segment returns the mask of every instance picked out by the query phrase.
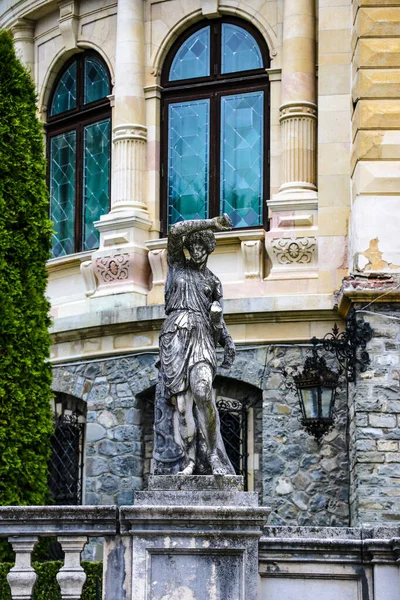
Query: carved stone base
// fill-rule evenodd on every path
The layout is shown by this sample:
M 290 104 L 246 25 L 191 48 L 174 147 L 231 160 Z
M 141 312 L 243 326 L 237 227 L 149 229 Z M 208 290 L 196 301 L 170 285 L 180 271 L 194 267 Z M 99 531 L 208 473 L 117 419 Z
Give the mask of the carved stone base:
M 105 551 L 105 569 L 111 581 L 114 568 L 116 578 L 120 572 L 126 573 L 123 584 L 104 590 L 104 600 L 165 600 L 181 600 L 185 598 L 196 600 L 258 600 L 258 542 L 263 524 L 269 513 L 269 508 L 258 508 L 257 494 L 240 491 L 243 478 L 228 476 L 155 476 L 150 479 L 151 490 L 135 493 L 134 506 L 121 507 L 121 535 L 119 540 L 106 540 Z
M 138 295 L 138 301 L 143 302 L 143 296 L 147 296 L 150 276 L 150 268 L 147 255 L 148 251 L 144 243 L 147 237 L 151 224 L 148 220 L 142 217 L 109 213 L 101 218 L 95 225 L 100 232 L 100 248 L 93 253 L 91 260 L 82 264 L 81 270 L 86 286 L 86 295 L 94 299 L 115 294 L 132 293 Z

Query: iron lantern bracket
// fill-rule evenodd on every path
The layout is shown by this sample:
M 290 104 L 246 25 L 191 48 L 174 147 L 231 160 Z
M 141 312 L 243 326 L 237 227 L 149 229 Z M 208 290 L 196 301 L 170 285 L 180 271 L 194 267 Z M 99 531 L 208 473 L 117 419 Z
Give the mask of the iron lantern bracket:
M 332 332 L 328 333 L 322 338 L 313 337 L 311 341 L 314 346 L 321 346 L 325 351 L 334 353 L 339 364 L 343 370 L 349 382 L 355 382 L 356 378 L 357 365 L 362 373 L 367 369 L 370 362 L 369 354 L 366 349 L 367 343 L 372 339 L 373 333 L 370 325 L 364 321 L 362 317 L 357 319 L 355 308 L 353 306 L 349 313 L 346 324 L 346 329 L 340 332 L 336 322 L 332 330 Z

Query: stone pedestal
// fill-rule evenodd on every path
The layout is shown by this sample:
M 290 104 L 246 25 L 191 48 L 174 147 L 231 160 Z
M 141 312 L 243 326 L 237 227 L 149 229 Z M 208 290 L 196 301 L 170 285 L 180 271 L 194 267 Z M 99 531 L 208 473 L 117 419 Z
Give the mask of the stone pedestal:
M 149 490 L 135 493 L 134 506 L 121 507 L 121 538 L 119 542 L 107 541 L 105 551 L 105 572 L 111 575 L 116 563 L 115 556 L 124 557 L 125 579 L 116 597 L 116 589 L 105 590 L 104 600 L 166 600 L 258 600 L 258 545 L 262 526 L 268 516 L 269 508 L 259 508 L 257 494 L 243 491 L 242 478 L 233 476 L 155 476 L 150 479 Z

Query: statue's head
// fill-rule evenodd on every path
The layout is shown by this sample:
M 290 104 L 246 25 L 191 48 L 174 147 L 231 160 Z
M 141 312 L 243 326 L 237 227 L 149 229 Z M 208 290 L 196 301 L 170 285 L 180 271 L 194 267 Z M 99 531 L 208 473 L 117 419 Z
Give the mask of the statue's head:
M 203 264 L 207 259 L 208 255 L 214 251 L 216 246 L 216 240 L 213 232 L 209 230 L 202 231 L 198 231 L 188 235 L 185 240 L 185 246 L 188 250 L 192 261 L 197 264 Z

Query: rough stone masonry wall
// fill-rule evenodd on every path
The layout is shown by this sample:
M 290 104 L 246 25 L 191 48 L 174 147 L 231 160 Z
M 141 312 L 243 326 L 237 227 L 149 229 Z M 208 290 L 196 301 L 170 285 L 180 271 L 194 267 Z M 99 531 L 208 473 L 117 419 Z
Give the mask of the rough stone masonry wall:
M 270 524 L 337 526 L 348 525 L 348 467 L 346 437 L 346 399 L 344 394 L 339 394 L 337 427 L 325 438 L 320 447 L 305 431 L 299 423 L 299 406 L 296 392 L 288 389 L 283 371 L 303 367 L 307 349 L 296 347 L 264 347 L 257 349 L 239 348 L 236 361 L 230 370 L 219 369 L 217 384 L 220 394 L 238 397 L 247 393 L 250 384 L 262 397 L 262 410 L 254 410 L 254 452 L 259 455 L 258 472 L 255 472 L 255 485 L 263 504 L 272 507 Z M 147 354 L 54 368 L 53 389 L 83 399 L 87 404 L 87 424 L 85 462 L 85 503 L 90 504 L 130 504 L 133 499 L 133 491 L 145 488 L 149 468 L 152 443 L 152 388 L 155 384 L 158 373 L 155 367 L 157 355 Z M 232 387 L 236 389 L 235 394 L 229 391 Z
M 347 445 L 347 396 L 344 389 L 338 392 L 336 400 L 336 427 L 323 438 L 320 445 L 304 430 L 299 421 L 300 409 L 296 391 L 288 388 L 291 373 L 298 368 L 302 369 L 306 356 L 310 352 L 307 348 L 271 346 L 267 363 L 268 367 L 264 383 L 263 402 L 263 503 L 272 507 L 269 523 L 275 525 L 345 526 L 349 525 L 349 475 Z M 330 367 L 337 370 L 337 364 L 329 356 L 324 354 Z M 283 371 L 289 372 L 289 378 L 284 376 Z
M 131 504 L 133 500 L 133 491 L 142 489 L 146 460 L 145 439 L 149 429 L 149 410 L 145 403 L 148 398 L 143 392 L 155 385 L 158 372 L 155 366 L 157 357 L 154 353 L 123 358 L 58 367 L 54 368 L 53 381 L 53 390 L 65 392 L 82 399 L 87 403 L 87 418 L 85 456 L 85 486 L 84 503 L 93 505 L 106 504 Z
M 400 521 L 400 454 L 399 449 L 400 433 L 400 306 L 395 304 L 374 304 L 367 309 L 374 314 L 363 314 L 364 319 L 369 322 L 373 330 L 373 338 L 367 348 L 371 360 L 368 370 L 363 373 L 358 374 L 356 384 L 352 386 L 350 400 L 350 441 L 351 493 L 350 497 L 352 525 L 377 522 L 392 524 Z M 395 321 L 389 317 L 399 318 Z

